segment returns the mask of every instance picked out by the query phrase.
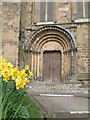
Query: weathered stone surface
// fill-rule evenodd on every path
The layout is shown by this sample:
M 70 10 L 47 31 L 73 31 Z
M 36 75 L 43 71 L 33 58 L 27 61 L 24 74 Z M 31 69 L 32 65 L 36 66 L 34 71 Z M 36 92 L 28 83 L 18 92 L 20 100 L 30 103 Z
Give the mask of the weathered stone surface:
M 13 3 L 5 2 L 3 3 L 2 4 L 2 55 L 10 61 L 15 65 L 18 65 L 18 53 L 19 37 L 19 33 L 20 17 L 20 4 L 18 3 Z
M 28 2 L 18 3 L 10 2 L 12 3 L 7 2 L 3 2 L 5 3 L 0 4 L 0 21 L 2 16 L 2 25 L 0 23 L 0 40 L 2 35 L 2 37 L 3 42 L 1 43 L 0 41 L 0 54 L 3 53 L 3 56 L 15 64 L 18 65 L 18 59 L 19 57 L 20 58 L 19 62 L 23 64 L 24 61 L 31 66 L 31 70 L 35 73 L 34 74 L 42 79 L 43 71 L 43 51 L 46 50 L 61 50 L 62 52 L 62 77 L 64 82 L 68 83 L 71 78 L 71 74 L 72 68 L 70 67 L 75 65 L 74 64 L 76 63 L 73 63 L 73 65 L 71 65 L 71 54 L 69 48 L 70 50 L 70 43 L 67 39 L 68 53 L 67 51 L 64 55 L 64 50 L 62 50 L 62 45 L 63 43 L 65 48 L 65 44 L 64 44 L 66 39 L 64 35 L 65 40 L 61 41 L 63 42 L 60 41 L 60 44 L 57 43 L 55 37 L 52 38 L 52 35 L 50 36 L 51 38 L 48 40 L 51 42 L 47 42 L 45 45 L 41 44 L 43 49 L 40 54 L 40 48 L 37 52 L 36 49 L 39 43 L 40 42 L 37 42 L 40 37 L 39 35 L 36 39 L 37 45 L 35 42 L 32 46 L 32 50 L 29 46 L 29 52 L 24 54 L 22 54 L 21 49 L 24 46 L 19 47 L 19 40 L 22 40 L 21 37 L 26 41 L 29 41 L 30 45 L 30 39 L 33 32 L 40 27 L 44 25 L 42 25 L 38 26 L 37 23 L 40 22 L 40 3 L 36 2 Z M 74 2 L 70 3 L 66 2 L 55 2 L 54 4 L 54 8 L 53 13 L 54 17 L 53 22 L 58 25 L 64 28 L 70 32 L 73 36 L 77 45 L 77 53 L 76 58 L 77 56 L 76 65 L 76 69 L 77 76 L 79 80 L 88 80 L 88 67 L 89 63 L 88 58 L 88 54 L 89 44 L 88 39 L 89 41 L 88 32 L 88 25 L 86 22 L 82 22 L 76 23 L 73 21 L 76 20 L 77 11 L 76 8 L 76 3 Z M 22 58 L 26 58 L 26 60 L 21 61 Z M 38 57 L 41 53 L 41 57 L 40 58 Z M 50 40 L 54 39 L 52 43 Z M 20 28 L 21 30 L 21 34 L 19 34 L 20 32 Z M 24 57 L 21 56 L 24 55 Z M 40 62 L 37 61 L 39 60 Z M 33 53 L 32 51 L 33 49 Z

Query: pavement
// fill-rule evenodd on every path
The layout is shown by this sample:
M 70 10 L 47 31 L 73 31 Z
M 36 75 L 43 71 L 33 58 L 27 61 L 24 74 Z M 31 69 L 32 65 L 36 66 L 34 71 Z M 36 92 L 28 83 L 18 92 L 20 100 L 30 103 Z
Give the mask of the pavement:
M 81 92 L 83 91 L 79 92 L 70 92 L 66 91 L 68 92 L 62 91 L 57 93 L 57 91 L 52 91 L 54 92 L 49 91 L 43 92 L 41 91 L 40 93 L 40 87 L 39 89 L 31 90 L 31 88 L 28 88 L 28 93 L 37 103 L 41 109 L 43 113 L 43 116 L 45 119 L 56 118 L 64 120 L 67 118 L 70 120 L 71 120 L 71 118 L 80 120 L 89 120 L 90 112 L 88 111 L 89 109 L 89 103 L 90 101 L 87 91 L 83 90 L 85 91 Z

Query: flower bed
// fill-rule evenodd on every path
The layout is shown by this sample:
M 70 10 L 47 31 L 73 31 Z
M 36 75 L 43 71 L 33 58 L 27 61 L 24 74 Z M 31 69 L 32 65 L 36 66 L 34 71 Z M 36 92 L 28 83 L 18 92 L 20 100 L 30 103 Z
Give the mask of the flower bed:
M 34 76 L 33 75 L 32 71 L 31 73 L 30 70 L 30 69 L 28 65 L 27 64 L 23 70 L 19 70 L 17 67 L 13 67 L 13 65 L 1 56 L 0 57 L 0 120 L 2 119 L 5 120 L 3 119 L 12 120 L 14 118 L 30 118 L 30 114 L 28 109 L 31 105 L 31 103 L 27 102 L 28 103 L 26 106 L 25 97 L 25 87 L 27 83 L 28 85 L 30 77 Z

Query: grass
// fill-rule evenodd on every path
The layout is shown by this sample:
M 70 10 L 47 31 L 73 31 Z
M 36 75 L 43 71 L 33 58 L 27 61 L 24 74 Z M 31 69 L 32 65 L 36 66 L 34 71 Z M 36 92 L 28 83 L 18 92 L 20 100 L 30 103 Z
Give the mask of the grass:
M 40 120 L 44 120 L 42 119 L 42 113 L 38 105 L 36 103 L 32 98 L 27 95 L 24 96 L 24 101 L 23 103 L 25 106 L 28 106 L 27 109 L 31 118 L 40 118 Z M 39 119 L 38 120 L 39 120 Z

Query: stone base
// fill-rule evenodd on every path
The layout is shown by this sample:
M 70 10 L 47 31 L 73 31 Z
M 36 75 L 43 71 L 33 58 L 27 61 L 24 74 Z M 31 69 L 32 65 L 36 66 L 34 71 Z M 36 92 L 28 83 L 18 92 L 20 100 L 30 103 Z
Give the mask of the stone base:
M 70 84 L 77 84 L 81 82 L 77 81 L 77 77 L 76 76 L 72 76 L 70 82 Z

